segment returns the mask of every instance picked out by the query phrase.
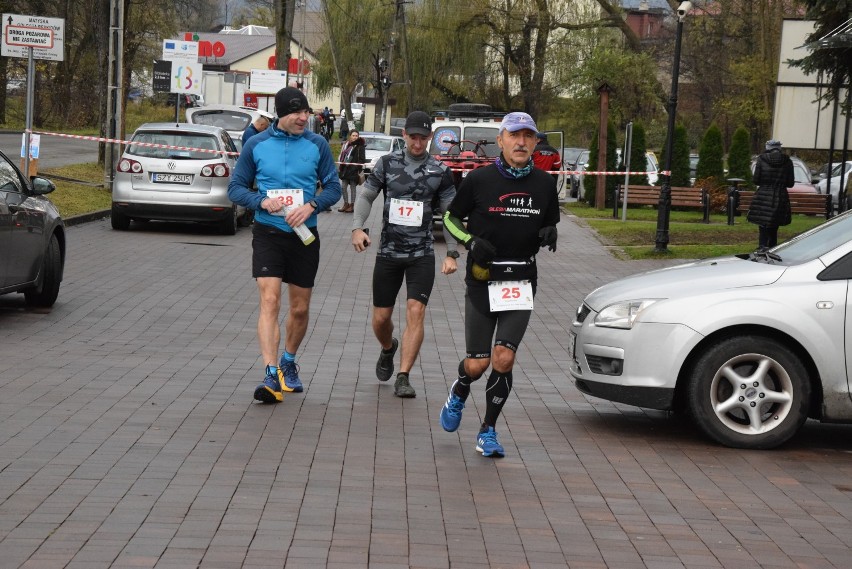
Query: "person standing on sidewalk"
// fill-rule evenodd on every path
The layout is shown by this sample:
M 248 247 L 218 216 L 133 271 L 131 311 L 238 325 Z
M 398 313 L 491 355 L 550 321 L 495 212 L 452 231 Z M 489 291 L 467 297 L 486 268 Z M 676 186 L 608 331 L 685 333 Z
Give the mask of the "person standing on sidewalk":
M 443 218 L 453 237 L 469 250 L 466 269 L 465 324 L 466 356 L 459 364 L 458 375 L 440 415 L 441 426 L 448 432 L 457 431 L 471 386 L 491 366 L 486 388 L 486 411 L 477 439 L 476 449 L 487 457 L 503 457 L 505 452 L 497 437 L 495 425 L 512 388 L 515 355 L 530 321 L 537 284 L 536 252 L 543 246 L 555 252 L 560 214 L 554 178 L 534 166 L 530 156 L 536 144 L 537 127 L 530 115 L 520 112 L 506 114 L 500 125 L 497 142 L 501 152 L 494 164 L 473 170 L 461 183 L 457 194 Z M 462 221 L 468 218 L 467 227 Z
M 228 195 L 232 202 L 256 210 L 253 238 L 252 276 L 256 278 L 260 299 L 260 313 L 258 321 L 258 339 L 265 366 L 265 379 L 254 391 L 254 399 L 267 403 L 283 401 L 283 392 L 301 392 L 303 388 L 296 363 L 296 353 L 307 330 L 311 294 L 319 263 L 320 242 L 317 230 L 317 212 L 336 203 L 340 199 L 341 192 L 334 159 L 327 141 L 322 137 L 305 130 L 310 112 L 307 97 L 295 87 L 286 87 L 276 92 L 275 105 L 279 120 L 263 132 L 252 137 L 243 147 L 228 188 Z M 289 308 L 285 325 L 285 349 L 279 360 L 280 330 L 278 319 L 280 308 L 282 283 L 288 283 Z M 313 239 L 307 246 L 294 230 L 304 224 L 311 231 Z M 318 182 L 324 190 L 320 196 L 316 195 Z M 251 191 L 256 180 L 258 192 Z
M 553 146 L 549 144 L 546 133 L 540 132 L 536 134 L 538 141 L 532 154 L 532 159 L 535 167 L 549 172 L 561 170 L 561 158 L 559 153 Z M 551 174 L 558 183 L 559 174 Z
M 342 187 L 344 204 L 338 211 L 350 213 L 354 212 L 354 206 L 356 195 L 356 189 L 360 182 L 363 169 L 361 165 L 366 162 L 364 141 L 357 130 L 353 129 L 349 133 L 348 138 L 341 150 L 339 157 L 339 175 Z
M 795 184 L 793 164 L 790 158 L 781 151 L 782 143 L 777 140 L 768 140 L 765 146 L 766 151 L 757 158 L 753 174 L 753 183 L 758 188 L 753 197 L 746 220 L 759 226 L 759 251 L 777 245 L 778 226 L 791 224 L 791 206 L 787 189 Z
M 373 274 L 373 307 L 372 328 L 382 348 L 376 366 L 376 376 L 381 381 L 388 381 L 394 372 L 394 356 L 400 343 L 393 335 L 393 310 L 404 278 L 407 286 L 406 327 L 403 334 L 400 367 L 394 386 L 394 395 L 404 398 L 416 397 L 416 391 L 410 384 L 409 375 L 423 341 L 425 311 L 435 279 L 435 261 L 432 230 L 433 218 L 433 199 L 437 196 L 442 212 L 446 210 L 456 193 L 450 169 L 425 151 L 432 132 L 432 121 L 427 113 L 415 111 L 408 115 L 403 132 L 406 147 L 379 160 L 356 198 L 351 242 L 356 252 L 364 252 L 372 241 L 363 228 L 374 201 L 383 189 L 386 193 L 383 209 L 381 237 Z M 449 251 L 441 264 L 441 273 L 448 275 L 456 271 L 459 254 L 445 229 L 445 239 Z

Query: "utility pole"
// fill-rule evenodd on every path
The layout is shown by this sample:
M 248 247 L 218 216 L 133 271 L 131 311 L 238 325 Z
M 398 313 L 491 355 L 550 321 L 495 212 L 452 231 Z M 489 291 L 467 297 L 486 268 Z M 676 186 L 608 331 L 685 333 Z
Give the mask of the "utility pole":
M 327 0 L 323 0 L 322 5 L 325 18 L 329 44 L 337 82 L 344 94 L 346 117 L 342 120 L 348 120 L 352 118 L 350 105 L 349 92 L 343 83 L 339 68 L 337 57 L 337 51 L 333 29 L 329 10 Z
M 116 139 L 121 137 L 122 98 L 123 66 L 124 0 L 113 0 L 110 5 L 108 72 L 107 106 L 106 110 L 107 122 L 106 137 L 112 139 Z M 116 143 L 107 143 L 104 159 L 104 185 L 111 193 L 114 171 Z
M 291 58 L 291 50 L 292 32 L 295 9 L 295 0 L 275 0 L 276 44 L 275 59 L 276 63 L 275 68 L 287 72 L 288 83 L 289 85 L 289 61 Z
M 404 7 L 401 8 L 402 36 L 402 41 L 405 59 L 405 74 L 407 89 L 407 112 L 411 113 L 414 109 L 413 84 L 411 77 L 411 60 L 407 35 L 407 26 L 405 16 Z
M 388 56 L 386 60 L 386 66 L 379 63 L 382 70 L 383 98 L 382 108 L 380 122 L 380 132 L 385 133 L 387 122 L 387 111 L 389 95 L 389 90 L 393 83 L 392 79 L 393 69 L 393 57 L 398 33 L 397 30 L 398 23 L 402 12 L 403 0 L 395 0 L 395 11 L 388 49 Z

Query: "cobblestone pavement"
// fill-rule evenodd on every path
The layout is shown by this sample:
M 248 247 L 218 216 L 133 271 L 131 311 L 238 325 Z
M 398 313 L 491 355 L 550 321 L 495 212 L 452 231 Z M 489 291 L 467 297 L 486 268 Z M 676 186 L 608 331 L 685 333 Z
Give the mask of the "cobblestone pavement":
M 686 424 L 660 413 L 585 398 L 567 377 L 566 338 L 574 308 L 595 286 L 661 263 L 620 261 L 608 253 L 588 229 L 563 216 L 558 252 L 539 255 L 543 276 L 532 321 L 518 356 L 513 392 L 497 427 L 508 454 L 503 460 L 484 459 L 473 449 L 483 407 L 484 382 L 476 383 L 459 432 L 442 431 L 437 418 L 463 350 L 461 275 L 438 276 L 427 316 L 424 346 L 411 376 L 418 398 L 401 401 L 373 374 L 378 348 L 369 325 L 371 275 L 375 251 L 357 255 L 348 244 L 351 216 L 336 212 L 321 215 L 322 262 L 311 308 L 311 324 L 299 355 L 305 390 L 274 406 L 253 403 L 252 392 L 262 375 L 255 335 L 258 296 L 250 274 L 250 230 L 228 238 L 200 226 L 152 223 L 115 233 L 106 219 L 70 228 L 66 277 L 53 311 L 27 311 L 20 295 L 0 297 L 0 566 L 40 568 L 156 567 L 423 568 L 849 567 L 852 537 L 852 427 L 809 423 L 792 443 L 777 451 L 748 452 L 711 445 Z

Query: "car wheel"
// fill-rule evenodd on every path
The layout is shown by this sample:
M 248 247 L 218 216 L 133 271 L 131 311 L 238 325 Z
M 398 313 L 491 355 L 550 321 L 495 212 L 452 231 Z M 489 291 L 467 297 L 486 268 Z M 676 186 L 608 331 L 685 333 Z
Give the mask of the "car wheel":
M 224 235 L 235 235 L 237 231 L 238 221 L 237 211 L 236 206 L 232 206 L 231 213 L 223 220 L 221 228 L 221 233 Z
M 759 336 L 736 336 L 721 341 L 707 348 L 695 363 L 688 379 L 687 397 L 689 410 L 698 428 L 711 438 L 725 445 L 738 448 L 760 449 L 773 448 L 786 442 L 797 432 L 808 416 L 811 388 L 804 365 L 788 347 L 775 340 Z
M 118 211 L 118 209 L 113 205 L 111 212 L 111 225 L 114 230 L 128 230 L 130 225 L 130 218 Z
M 51 237 L 43 259 L 41 283 L 37 286 L 24 291 L 25 301 L 29 306 L 38 307 L 51 307 L 57 299 L 61 281 L 62 269 L 62 261 L 61 252 L 58 239 L 54 233 Z

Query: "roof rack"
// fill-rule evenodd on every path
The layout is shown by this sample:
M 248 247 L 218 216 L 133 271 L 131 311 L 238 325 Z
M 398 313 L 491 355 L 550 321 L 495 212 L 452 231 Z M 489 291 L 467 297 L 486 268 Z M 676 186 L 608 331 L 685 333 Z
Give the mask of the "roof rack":
M 502 118 L 506 113 L 502 111 L 494 111 L 490 105 L 478 103 L 457 103 L 449 105 L 446 110 L 437 110 L 432 113 L 434 117 L 455 118 L 469 118 L 473 117 L 480 118 Z

